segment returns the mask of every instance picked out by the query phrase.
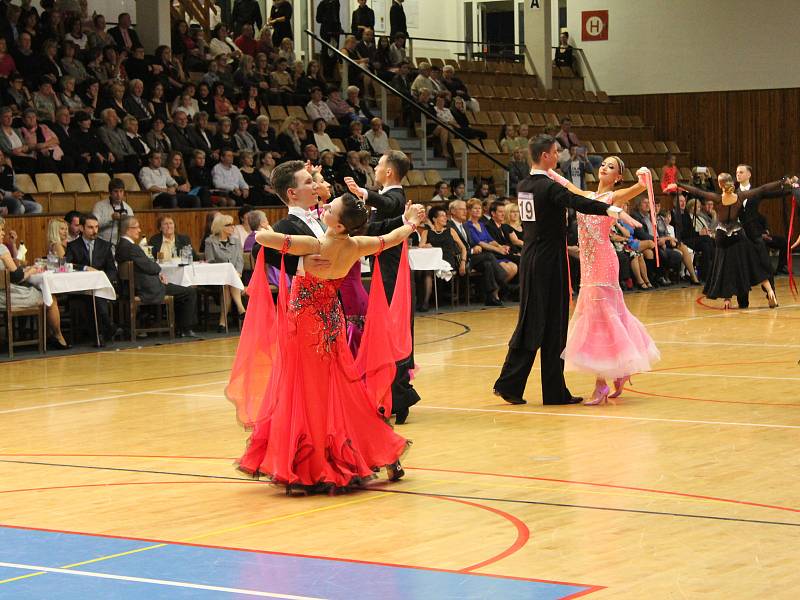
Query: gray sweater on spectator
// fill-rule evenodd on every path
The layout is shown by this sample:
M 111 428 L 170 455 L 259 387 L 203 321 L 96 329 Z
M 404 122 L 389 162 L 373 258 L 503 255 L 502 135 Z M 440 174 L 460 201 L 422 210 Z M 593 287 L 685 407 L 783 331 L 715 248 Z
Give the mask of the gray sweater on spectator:
M 206 260 L 210 263 L 223 263 L 227 262 L 232 264 L 237 272 L 241 275 L 243 268 L 243 249 L 240 240 L 236 237 L 231 237 L 223 242 L 217 235 L 211 235 L 206 238 L 204 251 Z

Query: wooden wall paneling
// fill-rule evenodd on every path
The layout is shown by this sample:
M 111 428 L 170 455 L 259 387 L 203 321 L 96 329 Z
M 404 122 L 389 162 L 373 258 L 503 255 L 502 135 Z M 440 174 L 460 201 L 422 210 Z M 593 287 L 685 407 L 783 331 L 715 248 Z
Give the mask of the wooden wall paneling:
M 796 174 L 800 168 L 800 129 L 796 126 L 800 119 L 800 88 L 783 89 L 710 92 L 702 93 L 619 96 L 625 114 L 640 114 L 644 121 L 655 126 L 656 139 L 675 140 L 682 150 L 691 152 L 694 165 L 711 165 L 717 172 L 734 171 L 738 163 L 744 162 L 753 166 L 753 182 L 759 184 L 774 180 L 786 174 Z M 762 203 L 761 211 L 767 218 L 773 231 L 784 234 L 788 225 L 790 201 L 771 200 Z

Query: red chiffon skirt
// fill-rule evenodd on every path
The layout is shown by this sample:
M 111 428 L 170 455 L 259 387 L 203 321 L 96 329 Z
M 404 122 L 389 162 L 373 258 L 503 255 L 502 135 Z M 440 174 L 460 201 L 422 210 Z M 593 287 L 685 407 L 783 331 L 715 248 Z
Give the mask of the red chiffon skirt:
M 310 275 L 294 277 L 290 296 L 283 284 L 280 288 L 277 311 L 264 279 L 262 252 L 251 282 L 251 300 L 226 395 L 237 405 L 239 421 L 252 431 L 246 451 L 237 464 L 239 469 L 255 476 L 266 476 L 276 483 L 286 485 L 347 487 L 372 477 L 381 467 L 396 463 L 410 442 L 395 433 L 382 415 L 391 413 L 391 382 L 394 376 L 394 356 L 410 349 L 410 323 L 408 340 L 401 334 L 386 344 L 393 324 L 402 327 L 400 309 L 386 303 L 380 276 L 374 277 L 364 335 L 358 357 L 354 358 L 348 344 L 345 318 L 337 293 L 342 280 L 322 280 Z

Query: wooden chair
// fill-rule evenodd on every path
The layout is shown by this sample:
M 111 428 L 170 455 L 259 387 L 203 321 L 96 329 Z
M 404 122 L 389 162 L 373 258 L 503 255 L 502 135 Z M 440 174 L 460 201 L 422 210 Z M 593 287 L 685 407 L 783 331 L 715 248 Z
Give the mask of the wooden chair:
M 536 113 L 532 112 L 530 121 L 533 126 L 537 128 L 541 128 L 545 127 L 546 123 L 544 116 L 540 113 Z
M 428 185 L 426 181 L 424 172 L 420 170 L 410 170 L 407 174 L 408 181 L 410 186 L 424 186 Z
M 401 149 L 400 145 L 397 139 L 393 138 L 388 138 L 388 142 L 389 146 L 392 150 L 398 151 L 402 150 Z
M 268 113 L 271 121 L 282 121 L 288 118 L 288 114 L 286 110 L 283 106 L 278 106 L 272 105 L 268 107 Z
M 597 127 L 597 123 L 595 117 L 595 115 L 591 114 L 582 114 L 581 116 L 585 127 Z
M 661 153 L 666 154 L 669 152 L 667 145 L 662 141 L 656 141 L 654 142 L 653 143 L 655 148 L 657 152 Z
M 46 353 L 46 307 L 43 302 L 33 307 L 20 307 L 16 308 L 12 306 L 10 272 L 4 269 L 0 275 L 0 291 L 5 297 L 5 308 L 0 314 L 4 315 L 9 358 L 13 360 L 15 347 L 37 345 L 40 354 Z M 37 339 L 31 340 L 16 341 L 14 333 L 14 319 L 20 317 L 35 317 L 37 325 Z
M 636 140 L 632 140 L 629 142 L 633 152 L 636 153 L 641 154 L 646 153 L 646 151 L 642 142 Z
M 632 122 L 629 116 L 625 115 L 619 115 L 619 121 L 622 127 L 629 128 L 633 127 L 632 126 Z
M 610 114 L 605 116 L 610 127 L 620 127 L 622 126 L 620 122 L 619 117 L 616 115 Z
M 670 153 L 677 154 L 681 152 L 680 148 L 679 147 L 676 142 L 672 141 L 667 141 L 666 144 L 667 149 Z
M 505 122 L 507 124 L 519 125 L 520 121 L 516 113 L 512 111 L 502 111 L 502 115 Z
M 119 276 L 122 287 L 127 293 L 120 300 L 122 309 L 127 308 L 127 314 L 130 324 L 130 341 L 136 341 L 138 333 L 157 333 L 168 332 L 170 340 L 175 340 L 175 322 L 174 299 L 171 295 L 166 295 L 161 303 L 157 303 L 159 315 L 161 314 L 161 307 L 166 305 L 167 313 L 167 327 L 162 326 L 150 328 L 138 328 L 137 319 L 139 308 L 146 305 L 135 293 L 135 269 L 132 261 L 119 262 Z
M 619 147 L 621 152 L 625 154 L 630 154 L 634 152 L 630 142 L 624 140 L 618 142 Z
M 610 127 L 609 122 L 605 114 L 595 114 L 596 126 L 602 128 L 606 128 Z
M 303 122 L 307 122 L 310 121 L 305 110 L 302 106 L 287 106 L 288 116 L 296 118 Z
M 137 192 L 142 191 L 136 178 L 133 174 L 129 173 L 118 173 L 114 176 L 123 182 L 126 192 Z
M 435 186 L 439 181 L 442 181 L 442 178 L 438 170 L 432 169 L 428 169 L 424 171 L 424 175 L 427 185 Z
M 106 173 L 88 173 L 88 181 L 91 191 L 107 193 L 110 180 L 110 176 Z
M 594 148 L 596 154 L 608 154 L 609 152 L 606 145 L 604 141 L 597 140 L 593 142 Z
M 597 94 L 597 101 L 601 103 L 610 103 L 610 99 L 607 93 L 603 91 L 598 91 Z
M 623 153 L 619 145 L 616 141 L 605 141 L 606 148 L 608 153 L 613 154 L 618 154 Z
M 691 170 L 687 167 L 679 167 L 679 181 L 692 182 L 692 174 Z
M 644 124 L 642 118 L 638 115 L 631 115 L 630 118 L 632 127 L 641 128 L 639 127 L 644 127 Z
M 653 142 L 645 140 L 646 141 L 642 141 L 643 148 L 646 153 L 655 154 L 659 154 L 659 152 L 656 148 Z
M 62 178 L 65 192 L 87 193 L 92 191 L 82 173 L 63 173 Z

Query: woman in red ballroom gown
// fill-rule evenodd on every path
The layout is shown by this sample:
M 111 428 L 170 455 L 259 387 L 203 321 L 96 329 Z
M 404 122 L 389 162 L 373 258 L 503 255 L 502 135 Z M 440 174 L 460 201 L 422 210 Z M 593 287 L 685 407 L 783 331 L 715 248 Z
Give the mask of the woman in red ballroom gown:
M 266 476 L 287 488 L 287 493 L 327 491 L 359 485 L 385 466 L 390 481 L 404 476 L 399 460 L 410 443 L 395 433 L 379 413 L 391 414 L 391 383 L 394 376 L 394 362 L 410 350 L 410 306 L 401 300 L 408 295 L 408 275 L 399 294 L 396 289 L 391 308 L 386 301 L 379 270 L 374 273 L 365 332 L 358 355 L 355 360 L 348 345 L 345 318 L 336 292 L 358 257 L 378 253 L 384 248 L 401 244 L 425 216 L 422 207 L 411 207 L 406 213 L 407 224 L 382 237 L 350 236 L 367 222 L 368 211 L 362 202 L 348 193 L 327 205 L 323 219 L 328 228 L 322 240 L 307 236 L 286 236 L 267 228 L 256 233 L 257 243 L 296 255 L 319 254 L 331 264 L 319 273 L 297 272 L 289 295 L 282 276 L 276 312 L 264 278 L 263 251 L 259 256 L 250 288 L 251 300 L 226 395 L 236 404 L 239 421 L 252 432 L 246 451 L 237 464 L 239 469 L 254 476 Z

